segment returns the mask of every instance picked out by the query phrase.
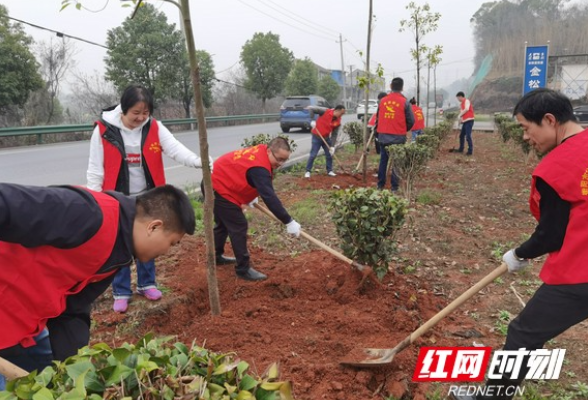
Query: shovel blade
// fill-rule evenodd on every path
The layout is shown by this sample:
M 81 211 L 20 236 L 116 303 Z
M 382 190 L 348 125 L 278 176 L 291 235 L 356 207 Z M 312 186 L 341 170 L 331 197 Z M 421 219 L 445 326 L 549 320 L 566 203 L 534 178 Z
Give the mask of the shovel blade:
M 397 352 L 395 349 L 383 348 L 363 348 L 355 351 L 348 355 L 346 359 L 342 360 L 339 364 L 346 366 L 365 368 L 374 368 L 388 365 L 392 362 L 394 357 Z

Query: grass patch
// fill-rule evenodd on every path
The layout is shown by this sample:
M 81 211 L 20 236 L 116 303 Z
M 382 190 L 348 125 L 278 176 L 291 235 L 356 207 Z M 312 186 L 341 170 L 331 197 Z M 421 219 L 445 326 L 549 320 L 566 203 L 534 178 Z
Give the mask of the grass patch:
M 442 195 L 440 192 L 430 189 L 422 189 L 418 194 L 416 198 L 417 203 L 425 205 L 439 205 L 442 200 Z

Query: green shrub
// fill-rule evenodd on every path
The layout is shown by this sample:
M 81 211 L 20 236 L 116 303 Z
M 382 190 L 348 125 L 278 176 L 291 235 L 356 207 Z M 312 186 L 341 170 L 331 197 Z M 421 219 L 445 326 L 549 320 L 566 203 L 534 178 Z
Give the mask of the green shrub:
M 254 146 L 261 144 L 268 144 L 273 138 L 278 137 L 282 137 L 289 141 L 288 142 L 293 153 L 296 150 L 297 146 L 296 142 L 287 135 L 283 134 L 280 134 L 272 136 L 264 133 L 261 133 L 256 135 L 249 138 L 244 138 L 241 144 L 241 148 L 246 148 Z
M 431 158 L 435 156 L 439 149 L 441 141 L 440 138 L 432 134 L 423 134 L 416 137 L 416 144 L 424 146 L 428 148 L 430 152 L 430 156 Z
M 406 214 L 407 202 L 388 191 L 383 191 L 372 188 L 353 188 L 334 192 L 331 196 L 329 207 L 333 214 L 332 218 L 335 224 L 344 254 L 356 262 L 372 266 L 380 279 L 387 273 L 389 264 L 394 254 L 395 247 L 394 236 L 402 226 Z
M 293 399 L 289 382 L 277 381 L 278 375 L 277 365 L 273 364 L 263 377 L 252 376 L 249 371 L 249 366 L 246 362 L 235 359 L 233 354 L 217 354 L 198 346 L 194 346 L 190 349 L 182 343 L 168 344 L 169 339 L 152 339 L 152 335 L 148 335 L 135 345 L 125 344 L 119 348 L 113 349 L 103 343 L 81 349 L 78 354 L 43 370 L 39 373 L 34 372 L 25 377 L 8 382 L 5 391 L 0 393 L 0 400 L 35 399 L 68 399 L 72 400 L 131 399 L 164 399 L 168 400 L 181 399 Z
M 343 127 L 343 132 L 347 134 L 351 143 L 355 146 L 355 151 L 356 151 L 363 146 L 363 124 L 359 122 L 355 121 L 346 123 Z
M 414 182 L 424 169 L 428 160 L 430 157 L 430 151 L 428 147 L 414 143 L 402 145 L 395 145 L 387 146 L 393 165 L 398 175 L 402 180 L 404 188 L 405 197 L 410 200 Z

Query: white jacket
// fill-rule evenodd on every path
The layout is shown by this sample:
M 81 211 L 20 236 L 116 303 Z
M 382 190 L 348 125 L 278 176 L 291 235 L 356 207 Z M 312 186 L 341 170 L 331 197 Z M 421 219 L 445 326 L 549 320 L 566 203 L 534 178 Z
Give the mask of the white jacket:
M 159 129 L 159 136 L 162 152 L 177 162 L 189 167 L 193 167 L 200 168 L 202 165 L 200 157 L 179 142 L 161 122 L 157 121 Z M 102 139 L 97 125 L 91 136 L 89 162 L 87 172 L 87 187 L 92 190 L 98 191 L 102 191 L 104 179 L 104 153 Z M 145 121 L 141 126 L 134 129 L 129 129 L 125 127 L 121 120 L 122 110 L 119 104 L 114 110 L 103 112 L 102 117 L 106 122 L 119 128 L 124 144 L 126 155 L 132 154 L 139 155 L 138 160 L 142 160 L 141 151 L 141 144 L 142 128 L 151 118 Z M 130 194 L 136 194 L 146 189 L 146 181 L 144 171 L 140 163 L 128 163 L 129 167 L 129 184 Z

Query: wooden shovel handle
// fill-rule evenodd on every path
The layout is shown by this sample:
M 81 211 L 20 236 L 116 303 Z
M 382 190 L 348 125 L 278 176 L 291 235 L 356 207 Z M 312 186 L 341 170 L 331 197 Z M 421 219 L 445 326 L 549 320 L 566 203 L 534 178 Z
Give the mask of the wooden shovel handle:
M 370 146 L 372 139 L 374 138 L 375 128 L 373 128 L 371 133 L 368 139 L 366 146 L 366 148 Z M 359 170 L 365 154 L 365 152 L 362 152 L 362 153 L 356 168 L 355 170 L 357 171 Z
M 417 339 L 438 323 L 441 320 L 447 316 L 473 296 L 497 278 L 507 272 L 508 269 L 507 264 L 503 263 L 495 269 L 473 286 L 454 300 L 443 309 L 408 336 L 410 345 Z
M 342 254 L 336 251 L 317 239 L 302 230 L 301 229 L 300 235 L 312 243 L 331 254 L 345 262 L 351 265 L 356 266 L 354 262 Z M 254 207 L 276 221 L 281 223 L 281 221 L 268 209 L 264 206 L 258 203 L 256 203 Z
M 0 374 L 4 376 L 7 380 L 11 380 L 22 377 L 26 376 L 30 373 L 5 359 L 0 356 Z
M 326 141 L 324 137 L 321 135 L 319 130 L 315 128 L 318 134 L 318 135 L 326 146 L 330 149 L 331 147 Z M 332 156 L 337 162 L 342 169 L 344 169 L 343 166 L 340 161 L 337 157 L 335 153 L 333 153 Z

